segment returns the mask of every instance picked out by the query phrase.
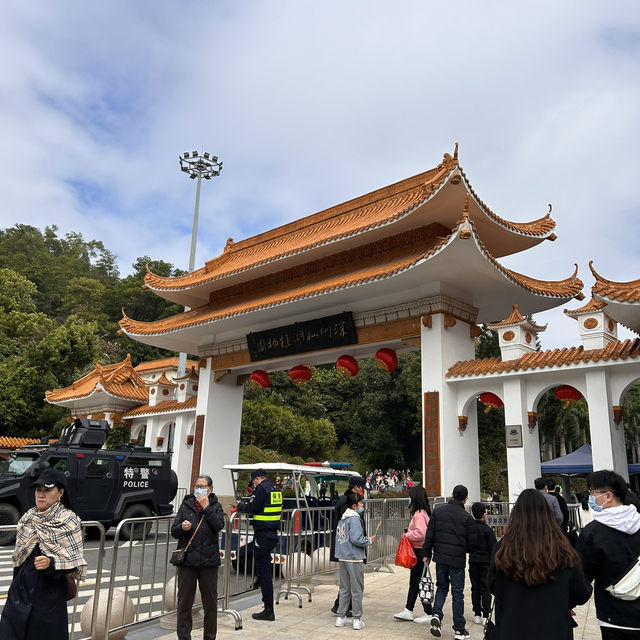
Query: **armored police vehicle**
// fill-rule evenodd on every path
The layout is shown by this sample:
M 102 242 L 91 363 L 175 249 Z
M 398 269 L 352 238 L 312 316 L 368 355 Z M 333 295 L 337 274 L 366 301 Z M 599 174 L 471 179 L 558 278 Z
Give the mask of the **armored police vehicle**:
M 33 482 L 45 468 L 50 467 L 63 471 L 67 478 L 67 490 L 72 508 L 83 521 L 100 521 L 107 529 L 122 519 L 172 514 L 173 509 L 171 502 L 177 493 L 177 476 L 171 469 L 170 453 L 154 452 L 149 448 L 132 444 L 121 445 L 116 451 L 103 449 L 109 429 L 108 421 L 77 419 L 63 430 L 60 439 L 54 444 L 29 445 L 12 453 L 9 459 L 0 461 L 0 525 L 16 524 L 22 514 L 35 504 Z M 132 530 L 132 526 L 124 526 L 122 532 L 128 540 L 142 535 L 142 524 Z M 0 533 L 0 546 L 13 543 L 16 533 Z

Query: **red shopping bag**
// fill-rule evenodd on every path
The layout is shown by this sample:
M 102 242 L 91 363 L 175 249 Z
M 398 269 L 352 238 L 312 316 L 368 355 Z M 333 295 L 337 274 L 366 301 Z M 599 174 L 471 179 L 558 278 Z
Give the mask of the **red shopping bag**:
M 416 563 L 417 559 L 410 543 L 405 534 L 402 534 L 395 557 L 395 565 L 411 569 Z

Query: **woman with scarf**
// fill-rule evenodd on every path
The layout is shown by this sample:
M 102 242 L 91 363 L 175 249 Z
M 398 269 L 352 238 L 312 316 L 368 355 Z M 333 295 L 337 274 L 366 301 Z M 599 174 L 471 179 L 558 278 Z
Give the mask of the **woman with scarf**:
M 80 519 L 69 507 L 65 492 L 66 478 L 61 471 L 49 468 L 44 470 L 34 484 L 36 506 L 27 511 L 18 522 L 16 543 L 12 558 L 14 569 L 14 575 L 0 621 L 0 639 L 5 640 L 39 640 L 44 635 L 50 640 L 68 640 L 67 592 L 68 576 L 73 580 L 84 580 L 86 573 L 86 563 L 83 556 L 83 537 Z

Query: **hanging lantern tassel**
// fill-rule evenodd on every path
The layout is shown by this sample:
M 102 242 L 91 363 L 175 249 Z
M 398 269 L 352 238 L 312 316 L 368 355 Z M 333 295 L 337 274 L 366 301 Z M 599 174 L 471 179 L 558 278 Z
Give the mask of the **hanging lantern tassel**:
M 484 413 L 488 413 L 492 409 L 497 409 L 503 406 L 503 402 L 497 395 L 490 392 L 486 392 L 479 395 L 480 402 L 486 406 Z
M 270 387 L 270 378 L 267 372 L 263 370 L 256 370 L 251 373 L 249 377 L 252 382 L 254 386 L 264 389 Z
M 354 357 L 350 355 L 343 355 L 338 358 L 336 362 L 336 367 L 340 373 L 342 375 L 346 377 L 352 377 L 358 374 L 359 370 L 359 366 L 358 363 Z
M 397 367 L 398 362 L 396 353 L 394 350 L 387 348 L 381 348 L 375 355 L 375 359 L 379 367 L 384 370 L 388 372 L 393 372 Z
M 312 375 L 311 369 L 304 365 L 299 365 L 292 368 L 289 372 L 289 376 L 291 380 L 297 384 L 302 384 L 307 382 L 311 379 Z
M 557 399 L 563 402 L 563 410 L 566 410 L 570 404 L 579 400 L 582 398 L 582 394 L 578 390 L 571 386 L 567 385 L 562 385 L 557 387 L 554 393 Z

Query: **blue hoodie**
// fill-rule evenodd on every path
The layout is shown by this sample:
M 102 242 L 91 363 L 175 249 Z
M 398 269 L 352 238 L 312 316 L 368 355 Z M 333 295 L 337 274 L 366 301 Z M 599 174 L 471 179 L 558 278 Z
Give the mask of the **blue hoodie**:
M 358 512 L 350 508 L 347 508 L 337 526 L 335 546 L 335 555 L 339 560 L 362 561 L 366 558 L 365 548 L 371 544 L 371 539 L 364 535 L 362 524 Z

